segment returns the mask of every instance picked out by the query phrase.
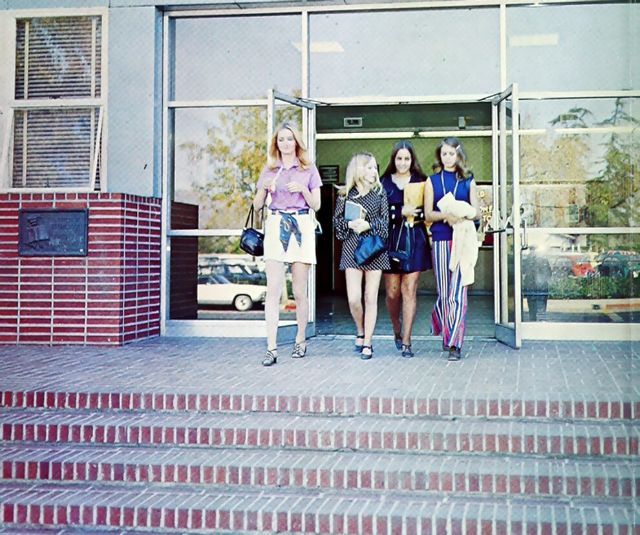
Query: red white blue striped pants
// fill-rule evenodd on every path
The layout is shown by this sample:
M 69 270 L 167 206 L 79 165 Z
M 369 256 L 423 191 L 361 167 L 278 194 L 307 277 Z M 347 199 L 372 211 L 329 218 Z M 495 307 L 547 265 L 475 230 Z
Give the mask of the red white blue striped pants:
M 431 329 L 434 335 L 442 334 L 444 345 L 449 346 L 462 347 L 464 336 L 467 305 L 467 287 L 462 285 L 459 265 L 454 272 L 449 270 L 449 264 L 451 253 L 452 241 L 434 241 L 432 245 L 433 264 L 438 296 L 432 312 Z

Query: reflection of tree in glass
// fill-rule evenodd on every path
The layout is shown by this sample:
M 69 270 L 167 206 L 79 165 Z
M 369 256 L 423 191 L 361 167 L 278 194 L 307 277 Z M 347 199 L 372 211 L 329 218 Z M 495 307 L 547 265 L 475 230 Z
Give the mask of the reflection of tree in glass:
M 184 142 L 178 147 L 187 152 L 190 164 L 194 165 L 206 159 L 213 173 L 201 184 L 194 183 L 193 187 L 198 193 L 201 209 L 209 215 L 204 228 L 238 228 L 242 226 L 255 192 L 257 180 L 266 160 L 267 129 L 266 122 L 266 109 L 253 107 L 247 108 L 237 107 L 220 114 L 218 124 L 209 128 L 207 132 L 207 143 L 203 146 L 194 142 Z M 291 121 L 300 124 L 301 115 L 298 108 L 286 107 L 276 109 L 276 122 Z M 226 239 L 209 243 L 216 249 L 199 252 L 239 252 L 235 239 L 230 248 L 225 245 Z M 216 250 L 221 247 L 225 250 Z
M 636 175 L 640 161 L 640 144 L 637 139 L 639 120 L 625 112 L 625 100 L 618 98 L 612 115 L 596 125 L 601 126 L 609 126 L 615 128 L 604 145 L 603 165 L 599 174 L 595 179 L 588 182 L 588 223 L 593 226 L 615 226 L 619 227 L 636 226 L 640 223 L 639 218 L 638 194 L 639 188 Z M 629 127 L 620 131 L 616 127 Z
M 639 121 L 624 110 L 629 101 L 619 98 L 610 117 L 598 122 L 593 122 L 593 114 L 586 108 L 574 107 L 550 121 L 550 125 L 561 128 L 612 127 L 597 162 L 592 162 L 589 157 L 593 153 L 584 134 L 563 134 L 553 137 L 524 136 L 521 141 L 521 172 L 523 188 L 523 203 L 530 203 L 534 209 L 530 223 L 541 226 L 566 225 L 625 227 L 638 225 L 639 217 L 637 172 L 640 156 L 637 129 Z M 544 190 L 537 187 L 528 192 L 526 185 L 555 184 L 566 187 L 572 185 L 561 193 L 554 190 L 552 199 L 545 199 Z M 577 218 L 571 217 L 572 209 L 579 208 Z
M 522 200 L 528 223 L 537 226 L 568 226 L 569 212 L 576 206 L 585 206 L 584 180 L 587 175 L 587 161 L 590 149 L 584 139 L 577 135 L 561 135 L 556 137 L 546 136 L 523 136 L 521 143 L 521 166 Z M 573 224 L 579 223 L 574 220 Z

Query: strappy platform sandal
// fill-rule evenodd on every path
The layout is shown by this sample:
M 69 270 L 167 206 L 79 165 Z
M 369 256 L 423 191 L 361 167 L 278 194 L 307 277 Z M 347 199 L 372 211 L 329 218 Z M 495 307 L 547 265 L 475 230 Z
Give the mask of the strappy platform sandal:
M 394 342 L 397 350 L 400 351 L 401 351 L 403 347 L 402 338 L 401 334 L 397 333 L 394 333 Z
M 402 357 L 407 358 L 413 358 L 414 356 L 414 351 L 413 353 L 411 344 L 407 345 L 408 344 L 402 344 Z
M 372 358 L 374 350 L 373 349 L 372 345 L 364 345 L 363 344 L 360 358 L 363 360 L 368 360 Z
M 262 365 L 266 367 L 271 366 L 277 363 L 277 352 L 274 351 L 276 350 L 267 350 L 265 356 L 262 361 Z
M 365 341 L 364 340 L 364 334 L 362 335 L 358 335 L 358 334 L 355 336 L 356 340 L 354 343 L 354 352 L 359 353 L 361 353 L 363 345 L 361 343 L 360 345 L 356 342 L 359 340 Z
M 292 351 L 291 357 L 294 358 L 301 358 L 305 357 L 307 350 L 307 348 L 306 343 L 298 343 L 296 342 Z

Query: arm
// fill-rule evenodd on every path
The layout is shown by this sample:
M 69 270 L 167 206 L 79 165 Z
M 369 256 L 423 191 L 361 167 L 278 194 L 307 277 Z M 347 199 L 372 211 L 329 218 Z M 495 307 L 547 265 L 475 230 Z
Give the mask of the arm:
M 475 180 L 472 180 L 470 186 L 470 204 L 474 209 L 476 213 L 472 216 L 466 219 L 476 220 L 480 218 L 481 213 L 479 209 L 477 189 L 476 185 Z
M 265 176 L 268 170 L 265 166 L 258 180 L 257 185 L 256 193 L 253 200 L 253 205 L 255 210 L 260 210 L 264 205 L 268 194 L 270 193 L 273 186 L 278 175 L 270 179 Z
M 389 210 L 386 195 L 382 195 L 380 198 L 379 211 L 375 218 L 370 223 L 371 228 L 373 233 L 379 235 L 382 239 L 386 240 L 388 236 L 389 222 Z
M 319 210 L 321 203 L 320 187 L 322 186 L 322 182 L 318 170 L 314 164 L 308 171 L 310 173 L 305 185 L 295 180 L 293 180 L 287 184 L 287 190 L 292 193 L 300 193 L 304 199 L 309 208 L 315 211 Z
M 320 208 L 321 204 L 321 197 L 320 188 L 318 187 L 311 190 L 309 194 L 310 196 L 309 198 L 303 193 L 306 201 L 310 208 L 317 212 Z
M 428 222 L 446 221 L 446 215 L 438 211 L 434 210 L 434 193 L 432 184 L 430 178 L 428 178 L 425 184 L 424 199 L 424 206 L 425 220 Z
M 347 222 L 344 218 L 344 212 L 345 208 L 346 196 L 338 195 L 336 199 L 336 204 L 333 218 L 333 222 L 336 234 L 337 239 L 343 241 L 346 239 L 350 231 Z
M 260 210 L 264 205 L 269 190 L 263 188 L 259 188 L 256 193 L 253 200 L 253 206 L 256 211 Z

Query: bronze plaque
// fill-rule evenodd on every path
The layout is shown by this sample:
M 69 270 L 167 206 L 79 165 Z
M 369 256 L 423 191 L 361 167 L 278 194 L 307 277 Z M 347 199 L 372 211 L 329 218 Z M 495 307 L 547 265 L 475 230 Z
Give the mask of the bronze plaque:
M 339 165 L 319 165 L 318 169 L 322 179 L 323 183 L 332 183 L 336 184 L 339 183 Z
M 43 209 L 41 210 L 19 210 L 19 234 L 18 251 L 20 256 L 86 256 L 88 252 L 88 210 L 69 210 Z

